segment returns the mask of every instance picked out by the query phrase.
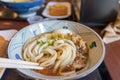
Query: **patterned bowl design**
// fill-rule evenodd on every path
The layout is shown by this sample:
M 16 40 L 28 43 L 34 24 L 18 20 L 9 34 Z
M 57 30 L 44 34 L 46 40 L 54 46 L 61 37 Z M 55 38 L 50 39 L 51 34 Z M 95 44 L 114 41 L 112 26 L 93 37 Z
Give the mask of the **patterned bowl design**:
M 21 69 L 17 69 L 17 70 L 26 75 L 33 78 L 41 79 L 45 80 L 44 79 L 54 80 L 63 79 L 61 80 L 66 79 L 77 79 L 87 75 L 92 72 L 101 64 L 104 59 L 105 55 L 105 47 L 103 42 L 99 35 L 94 31 L 88 27 L 79 23 L 74 22 L 70 21 L 58 20 L 54 20 L 50 21 L 46 21 L 38 23 L 33 24 L 26 27 L 17 32 L 15 36 L 12 39 L 9 44 L 8 49 L 8 57 L 12 59 L 21 59 L 22 61 L 22 55 L 21 57 L 22 51 L 22 47 L 26 41 L 28 39 L 36 35 L 40 34 L 44 32 L 47 32 L 52 31 L 58 29 L 68 29 L 78 34 L 86 41 L 89 48 L 89 57 L 88 64 L 87 68 L 77 72 L 77 74 L 74 74 L 70 76 L 47 76 L 40 74 L 37 73 L 31 70 Z

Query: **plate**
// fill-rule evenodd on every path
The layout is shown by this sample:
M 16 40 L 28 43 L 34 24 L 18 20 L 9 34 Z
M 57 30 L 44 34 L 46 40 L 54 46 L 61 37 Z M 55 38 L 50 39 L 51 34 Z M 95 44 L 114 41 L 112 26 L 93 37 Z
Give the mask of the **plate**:
M 43 10 L 42 15 L 46 17 L 53 18 L 66 18 L 70 16 L 71 14 L 71 4 L 68 2 L 50 2 L 45 6 L 47 7 Z M 67 11 L 67 15 L 61 16 L 53 16 L 49 15 L 49 9 L 48 11 L 49 7 L 50 6 L 51 6 L 55 4 L 59 4 L 57 3 L 62 4 L 66 6 L 68 10 Z
M 18 30 L 0 30 L 0 36 L 4 37 L 5 40 L 10 41 L 10 40 L 17 31 Z M 5 70 L 5 68 L 0 68 L 0 80 Z
M 22 48 L 25 42 L 29 39 L 37 35 L 42 33 L 51 31 L 59 29 L 67 29 L 72 31 L 75 32 L 75 33 L 80 35 L 83 39 L 84 40 L 85 40 L 89 49 L 89 53 L 88 66 L 84 69 L 77 72 L 77 73 L 70 76 L 47 76 L 40 74 L 37 73 L 31 70 L 27 69 L 17 69 L 17 70 L 26 75 L 30 77 L 44 80 L 48 79 L 51 80 L 56 80 L 60 79 L 64 80 L 65 79 L 69 79 L 71 80 L 80 78 L 89 74 L 95 70 L 100 65 L 104 59 L 105 55 L 105 47 L 103 42 L 100 36 L 94 31 L 90 28 L 86 26 L 76 22 L 61 20 L 52 20 L 50 21 L 46 21 L 33 24 L 30 25 L 25 27 L 16 33 L 15 35 L 10 42 L 8 48 L 8 57 L 12 59 L 18 59 L 22 60 Z

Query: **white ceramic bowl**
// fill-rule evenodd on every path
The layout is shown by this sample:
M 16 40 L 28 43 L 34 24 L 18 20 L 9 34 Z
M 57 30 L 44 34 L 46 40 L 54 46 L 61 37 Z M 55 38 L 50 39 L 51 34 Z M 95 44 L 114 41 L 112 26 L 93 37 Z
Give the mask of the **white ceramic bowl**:
M 103 42 L 99 35 L 94 31 L 88 27 L 79 23 L 74 22 L 70 21 L 54 20 L 50 21 L 46 21 L 30 25 L 24 28 L 17 32 L 15 36 L 14 36 L 10 42 L 9 46 L 8 47 L 8 57 L 12 59 L 22 59 L 22 55 L 21 57 L 22 51 L 22 47 L 27 39 L 28 39 L 38 34 L 40 34 L 44 32 L 47 32 L 52 31 L 58 29 L 64 29 L 62 28 L 68 29 L 80 35 L 87 43 L 88 47 L 90 46 L 88 45 L 94 45 L 93 48 L 89 48 L 89 56 L 87 68 L 86 68 L 82 70 L 77 72 L 77 74 L 73 74 L 69 76 L 46 76 L 35 72 L 31 70 L 21 69 L 17 69 L 17 70 L 26 75 L 33 78 L 41 79 L 45 80 L 45 79 L 49 80 L 72 79 L 77 79 L 87 75 L 94 71 L 102 62 L 104 60 L 105 52 L 105 47 Z

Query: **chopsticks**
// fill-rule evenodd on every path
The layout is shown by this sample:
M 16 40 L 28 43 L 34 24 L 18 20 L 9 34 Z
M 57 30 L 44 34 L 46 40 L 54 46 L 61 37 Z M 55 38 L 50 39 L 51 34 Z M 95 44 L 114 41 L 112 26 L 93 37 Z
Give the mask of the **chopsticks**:
M 31 69 L 39 69 L 40 70 L 44 68 L 40 66 L 39 67 L 39 63 L 31 62 L 19 60 L 16 60 L 4 58 L 0 58 L 0 67 L 11 68 L 18 68 Z

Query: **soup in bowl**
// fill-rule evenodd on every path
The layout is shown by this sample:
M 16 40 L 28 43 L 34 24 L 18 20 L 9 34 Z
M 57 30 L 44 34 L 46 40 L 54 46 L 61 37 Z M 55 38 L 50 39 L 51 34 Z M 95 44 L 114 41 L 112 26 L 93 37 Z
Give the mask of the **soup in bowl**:
M 42 70 L 34 70 L 37 72 L 45 75 L 52 76 L 65 76 L 70 75 L 77 72 L 78 71 L 86 67 L 87 62 L 88 58 L 88 50 L 86 42 L 78 35 L 68 30 L 64 29 L 58 29 L 60 30 L 51 31 L 53 32 L 43 33 L 41 34 L 31 38 L 26 41 L 22 49 L 22 54 L 23 60 L 32 62 L 36 62 L 40 64 L 44 69 Z
M 34 24 L 28 26 L 20 30 L 12 39 L 8 47 L 8 54 L 9 58 L 14 59 L 18 59 L 32 62 L 36 62 L 40 64 L 44 69 L 42 70 L 35 70 L 21 69 L 17 69 L 17 70 L 26 75 L 32 78 L 43 79 L 55 80 L 62 79 L 77 79 L 87 75 L 92 72 L 100 65 L 104 58 L 105 54 L 105 48 L 104 44 L 101 39 L 99 35 L 91 29 L 79 23 L 68 21 L 56 20 L 52 20 L 54 21 L 47 21 Z M 66 24 L 67 22 L 67 26 Z

